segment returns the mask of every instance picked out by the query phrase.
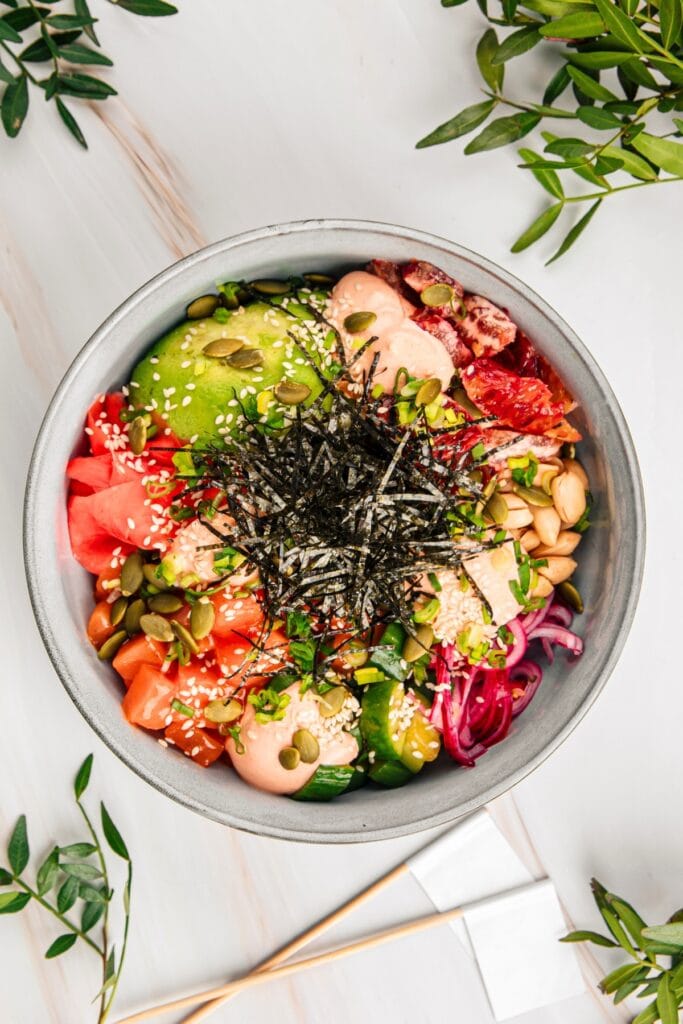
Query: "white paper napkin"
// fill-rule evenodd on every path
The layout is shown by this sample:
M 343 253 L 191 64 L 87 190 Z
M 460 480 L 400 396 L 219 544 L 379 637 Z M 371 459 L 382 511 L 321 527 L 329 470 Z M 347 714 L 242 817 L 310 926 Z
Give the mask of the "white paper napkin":
M 407 860 L 411 872 L 439 911 L 461 906 L 467 907 L 464 918 L 450 922 L 450 926 L 478 965 L 495 1018 L 504 1020 L 580 993 L 586 989 L 573 948 L 557 942 L 566 929 L 556 890 L 550 881 L 533 882 L 533 878 L 486 811 L 479 811 L 449 831 Z

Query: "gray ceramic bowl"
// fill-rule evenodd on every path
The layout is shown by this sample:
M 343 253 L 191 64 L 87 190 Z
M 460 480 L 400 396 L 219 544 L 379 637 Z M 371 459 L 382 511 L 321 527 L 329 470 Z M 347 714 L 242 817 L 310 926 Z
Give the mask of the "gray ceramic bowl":
M 110 316 L 79 353 L 56 392 L 40 430 L 29 473 L 25 511 L 25 561 L 32 602 L 42 636 L 56 670 L 73 701 L 96 732 L 125 763 L 164 794 L 217 821 L 263 835 L 318 842 L 352 842 L 393 837 L 452 821 L 482 805 L 523 778 L 557 747 L 585 714 L 612 671 L 629 629 L 639 593 L 644 553 L 644 514 L 640 475 L 626 423 L 607 381 L 579 339 L 547 304 L 519 281 L 485 259 L 446 240 L 403 228 L 366 222 L 320 220 L 274 226 L 221 241 L 181 261 L 147 283 Z M 66 526 L 64 466 L 82 443 L 84 414 L 94 395 L 124 382 L 132 366 L 155 339 L 182 318 L 186 302 L 224 279 L 268 277 L 311 270 L 340 270 L 364 264 L 371 257 L 429 260 L 504 308 L 553 363 L 581 404 L 574 418 L 586 436 L 581 451 L 597 501 L 593 527 L 581 547 L 579 581 L 587 606 L 579 625 L 587 647 L 581 659 L 571 664 L 561 656 L 545 673 L 544 684 L 507 739 L 468 771 L 443 762 L 404 788 L 392 791 L 368 787 L 330 804 L 299 803 L 250 789 L 224 763 L 206 771 L 127 724 L 120 710 L 121 686 L 110 667 L 98 661 L 83 629 L 92 605 L 92 580 L 71 556 Z

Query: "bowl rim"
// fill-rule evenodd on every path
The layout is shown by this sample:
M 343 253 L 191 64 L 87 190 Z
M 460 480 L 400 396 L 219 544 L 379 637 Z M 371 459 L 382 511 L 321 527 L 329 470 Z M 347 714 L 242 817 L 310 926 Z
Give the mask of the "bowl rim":
M 205 246 L 160 271 L 132 293 L 101 324 L 79 350 L 57 386 L 39 428 L 28 467 L 23 512 L 23 552 L 28 591 L 38 630 L 51 662 L 68 695 L 95 733 L 122 762 L 152 787 L 183 806 L 221 824 L 253 834 L 286 840 L 319 843 L 348 843 L 378 841 L 408 835 L 453 822 L 517 785 L 549 757 L 573 732 L 602 691 L 621 654 L 636 611 L 643 578 L 646 546 L 645 531 L 646 520 L 643 484 L 634 443 L 623 412 L 606 377 L 582 341 L 555 309 L 519 278 L 474 251 L 441 236 L 400 225 L 361 219 L 315 218 L 274 224 L 233 235 Z M 50 630 L 41 581 L 39 544 L 31 525 L 35 508 L 40 501 L 42 468 L 49 459 L 49 441 L 52 424 L 80 368 L 103 338 L 160 287 L 182 276 L 188 268 L 249 243 L 263 241 L 276 236 L 328 230 L 355 232 L 372 231 L 381 235 L 408 239 L 468 260 L 517 292 L 522 300 L 552 322 L 560 332 L 606 397 L 620 438 L 632 494 L 634 517 L 632 582 L 624 601 L 624 611 L 611 648 L 603 659 L 590 690 L 568 721 L 555 732 L 535 756 L 455 809 L 451 807 L 422 819 L 354 832 L 317 832 L 307 828 L 283 828 L 204 805 L 200 798 L 186 792 L 164 778 L 153 775 L 128 752 L 119 748 L 115 737 L 108 732 L 107 723 L 95 718 L 80 702 L 60 647 Z

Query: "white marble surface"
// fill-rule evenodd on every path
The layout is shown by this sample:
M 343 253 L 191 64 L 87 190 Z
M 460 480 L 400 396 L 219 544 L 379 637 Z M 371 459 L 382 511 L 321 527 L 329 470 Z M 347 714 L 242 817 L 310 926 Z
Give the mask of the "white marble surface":
M 136 859 L 136 881 L 130 958 L 120 990 L 119 1011 L 239 973 L 403 858 L 421 838 L 346 848 L 289 845 L 228 831 L 170 803 L 135 777 L 95 738 L 63 692 L 41 646 L 25 593 L 20 548 L 21 499 L 31 444 L 50 394 L 78 348 L 112 308 L 152 274 L 204 242 L 267 223 L 310 216 L 346 216 L 404 223 L 455 239 L 508 267 L 542 293 L 576 328 L 606 371 L 630 421 L 644 471 L 649 515 L 648 567 L 638 616 L 620 665 L 594 709 L 558 753 L 497 806 L 518 839 L 527 834 L 577 924 L 597 926 L 587 882 L 593 873 L 660 919 L 680 903 L 683 826 L 681 816 L 680 544 L 677 506 L 683 492 L 676 470 L 683 370 L 680 330 L 681 244 L 672 227 L 681 221 L 683 194 L 654 190 L 605 205 L 577 252 L 546 270 L 536 249 L 511 258 L 508 247 L 541 197 L 518 170 L 513 150 L 464 159 L 457 144 L 419 153 L 414 140 L 479 95 L 471 53 L 483 25 L 475 5 L 447 12 L 434 0 L 230 0 L 181 0 L 178 18 L 143 21 L 95 0 L 121 95 L 100 110 L 78 109 L 92 149 L 85 155 L 72 144 L 46 104 L 35 101 L 26 130 L 15 143 L 0 141 L 0 339 L 3 376 L 0 525 L 3 641 L 0 836 L 7 835 L 18 813 L 27 811 L 36 849 L 76 829 L 68 797 L 73 769 L 89 749 L 97 753 L 93 791 L 107 796 Z M 241 997 L 213 1019 L 325 1023 L 460 1020 L 489 1024 L 491 1017 L 479 983 L 448 928 Z M 87 949 L 46 964 L 41 953 L 53 934 L 40 913 L 31 910 L 0 922 L 0 1016 L 4 1024 L 84 1024 L 95 1019 L 89 1001 L 97 987 L 96 968 Z M 351 937 L 428 910 L 428 901 L 408 878 L 337 930 L 333 938 Z M 523 1018 L 523 1024 L 591 1024 L 628 1017 L 589 994 Z

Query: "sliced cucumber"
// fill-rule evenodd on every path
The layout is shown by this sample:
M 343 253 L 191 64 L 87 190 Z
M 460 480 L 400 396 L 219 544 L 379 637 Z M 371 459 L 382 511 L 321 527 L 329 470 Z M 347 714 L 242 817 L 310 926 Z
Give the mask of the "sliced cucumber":
M 305 801 L 328 801 L 342 794 L 357 788 L 365 782 L 365 775 L 350 765 L 336 766 L 320 764 L 311 778 L 302 788 L 292 795 L 293 799 Z
M 360 720 L 360 728 L 368 749 L 375 752 L 376 756 L 382 760 L 400 760 L 406 733 L 398 727 L 397 718 L 405 697 L 403 683 L 388 679 L 376 683 L 369 687 L 363 696 Z
M 403 658 L 402 653 L 406 638 L 406 631 L 400 623 L 395 622 L 388 625 L 381 636 L 379 646 L 371 653 L 369 664 L 391 678 L 402 682 L 407 676 L 409 672 L 409 667 Z
M 396 788 L 401 786 L 408 782 L 413 777 L 414 773 L 399 761 L 377 761 L 370 769 L 368 774 L 371 780 L 387 788 Z

